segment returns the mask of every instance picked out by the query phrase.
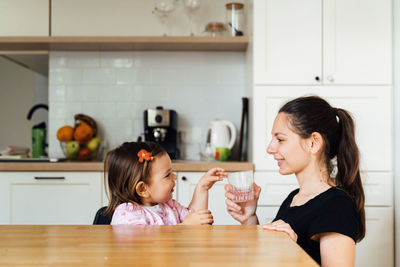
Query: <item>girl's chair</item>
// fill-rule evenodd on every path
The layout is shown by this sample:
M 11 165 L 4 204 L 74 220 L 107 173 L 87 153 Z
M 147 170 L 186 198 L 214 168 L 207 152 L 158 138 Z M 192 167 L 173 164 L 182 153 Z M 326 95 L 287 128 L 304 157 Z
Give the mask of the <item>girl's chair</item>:
M 110 225 L 111 221 L 111 217 L 107 215 L 104 215 L 103 213 L 107 207 L 105 206 L 101 208 L 96 212 L 96 214 L 93 223 L 93 225 Z

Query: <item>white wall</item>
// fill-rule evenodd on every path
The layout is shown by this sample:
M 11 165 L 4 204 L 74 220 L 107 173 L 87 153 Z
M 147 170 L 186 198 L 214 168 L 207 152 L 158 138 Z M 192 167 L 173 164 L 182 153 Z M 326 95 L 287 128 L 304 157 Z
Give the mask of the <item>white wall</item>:
M 35 104 L 48 104 L 48 78 L 38 73 L 34 73 L 34 78 L 33 82 L 35 90 L 34 101 Z M 49 117 L 48 113 L 49 112 L 44 109 L 39 109 L 35 111 L 35 112 L 32 119 L 33 120 L 35 125 L 42 122 L 45 122 L 48 127 L 48 117 Z
M 199 159 L 199 151 L 205 140 L 205 132 L 209 121 L 216 118 L 231 120 L 239 129 L 241 114 L 241 97 L 245 96 L 245 53 L 241 52 L 50 52 L 49 88 L 50 126 L 49 132 L 50 157 L 63 157 L 62 151 L 56 138 L 57 129 L 66 124 L 73 125 L 73 116 L 77 113 L 83 113 L 93 117 L 98 123 L 100 127 L 100 135 L 108 142 L 108 150 L 126 141 L 134 141 L 143 131 L 143 110 L 160 105 L 167 109 L 173 109 L 177 111 L 179 129 L 192 129 L 201 133 L 200 140 L 186 146 L 184 153 L 190 159 Z
M 0 150 L 5 149 L 9 145 L 16 145 L 20 146 L 31 147 L 31 129 L 34 124 L 43 121 L 47 121 L 47 111 L 38 111 L 39 114 L 35 114 L 32 122 L 26 119 L 29 109 L 36 103 L 47 103 L 47 78 L 28 69 L 24 68 L 19 65 L 4 58 L 0 57 L 0 121 L 2 124 L 0 128 Z
M 199 35 L 203 34 L 206 24 L 210 22 L 225 22 L 226 17 L 225 12 L 225 4 L 229 2 L 241 2 L 245 3 L 245 11 L 247 7 L 246 0 L 233 1 L 227 0 L 200 0 L 200 8 L 190 15 L 184 7 L 183 0 L 171 0 L 176 2 L 175 9 L 164 19 L 166 24 L 162 25 L 159 17 L 152 12 L 155 6 L 155 0 L 115 0 L 111 1 L 107 0 L 52 0 L 52 36 L 59 36 L 67 35 L 78 36 L 97 36 L 101 35 L 122 36 L 160 36 L 166 31 L 167 35 L 176 36 L 188 36 L 190 33 L 190 21 L 192 21 L 194 35 Z M 124 25 L 135 25 L 128 30 L 124 29 Z M 117 20 L 114 13 L 119 9 Z M 123 25 L 120 27 L 115 27 L 115 25 Z M 72 14 L 75 19 L 70 19 Z M 93 12 L 87 12 L 87 10 L 93 10 Z M 81 21 L 85 21 L 84 25 Z

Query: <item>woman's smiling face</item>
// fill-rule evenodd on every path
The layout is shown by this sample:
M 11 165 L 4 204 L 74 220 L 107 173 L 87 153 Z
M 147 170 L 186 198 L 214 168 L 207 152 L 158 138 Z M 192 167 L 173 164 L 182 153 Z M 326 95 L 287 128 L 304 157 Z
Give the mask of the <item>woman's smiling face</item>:
M 273 155 L 274 159 L 277 160 L 280 174 L 285 175 L 301 172 L 310 163 L 311 155 L 307 148 L 308 139 L 304 139 L 292 130 L 293 128 L 290 124 L 288 114 L 280 112 L 275 119 L 272 130 L 272 139 L 267 148 L 267 153 Z

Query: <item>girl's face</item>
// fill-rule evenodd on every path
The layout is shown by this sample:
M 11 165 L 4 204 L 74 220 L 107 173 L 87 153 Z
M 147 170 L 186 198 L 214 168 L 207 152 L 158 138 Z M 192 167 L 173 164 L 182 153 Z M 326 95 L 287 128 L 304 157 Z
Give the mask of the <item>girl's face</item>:
M 172 171 L 172 167 L 170 158 L 168 154 L 164 154 L 161 156 L 157 156 L 155 157 L 150 170 L 150 181 L 148 186 L 148 190 L 150 194 L 150 199 L 147 201 L 154 204 L 163 203 L 168 201 L 172 198 L 173 190 L 175 186 L 175 181 L 177 177 Z
M 298 134 L 291 130 L 290 126 L 290 122 L 287 114 L 281 112 L 277 116 L 274 122 L 272 132 L 272 139 L 267 148 L 267 153 L 273 155 L 274 159 L 277 160 L 280 174 L 285 175 L 301 172 L 305 167 L 307 167 L 311 160 L 311 154 L 308 150 L 307 147 L 309 140 L 307 139 L 302 139 Z

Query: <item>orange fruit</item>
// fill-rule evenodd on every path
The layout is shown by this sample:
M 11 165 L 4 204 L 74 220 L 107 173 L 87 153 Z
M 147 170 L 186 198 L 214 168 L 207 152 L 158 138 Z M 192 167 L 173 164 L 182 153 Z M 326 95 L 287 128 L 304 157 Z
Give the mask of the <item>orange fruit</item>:
M 81 144 L 85 144 L 91 139 L 92 139 L 94 132 L 92 128 L 86 123 L 85 122 L 81 122 L 76 128 L 74 132 L 74 139 L 80 143 Z
M 67 142 L 72 140 L 73 139 L 74 131 L 73 127 L 69 126 L 70 125 L 66 125 L 58 129 L 57 134 L 57 139 L 62 142 Z

